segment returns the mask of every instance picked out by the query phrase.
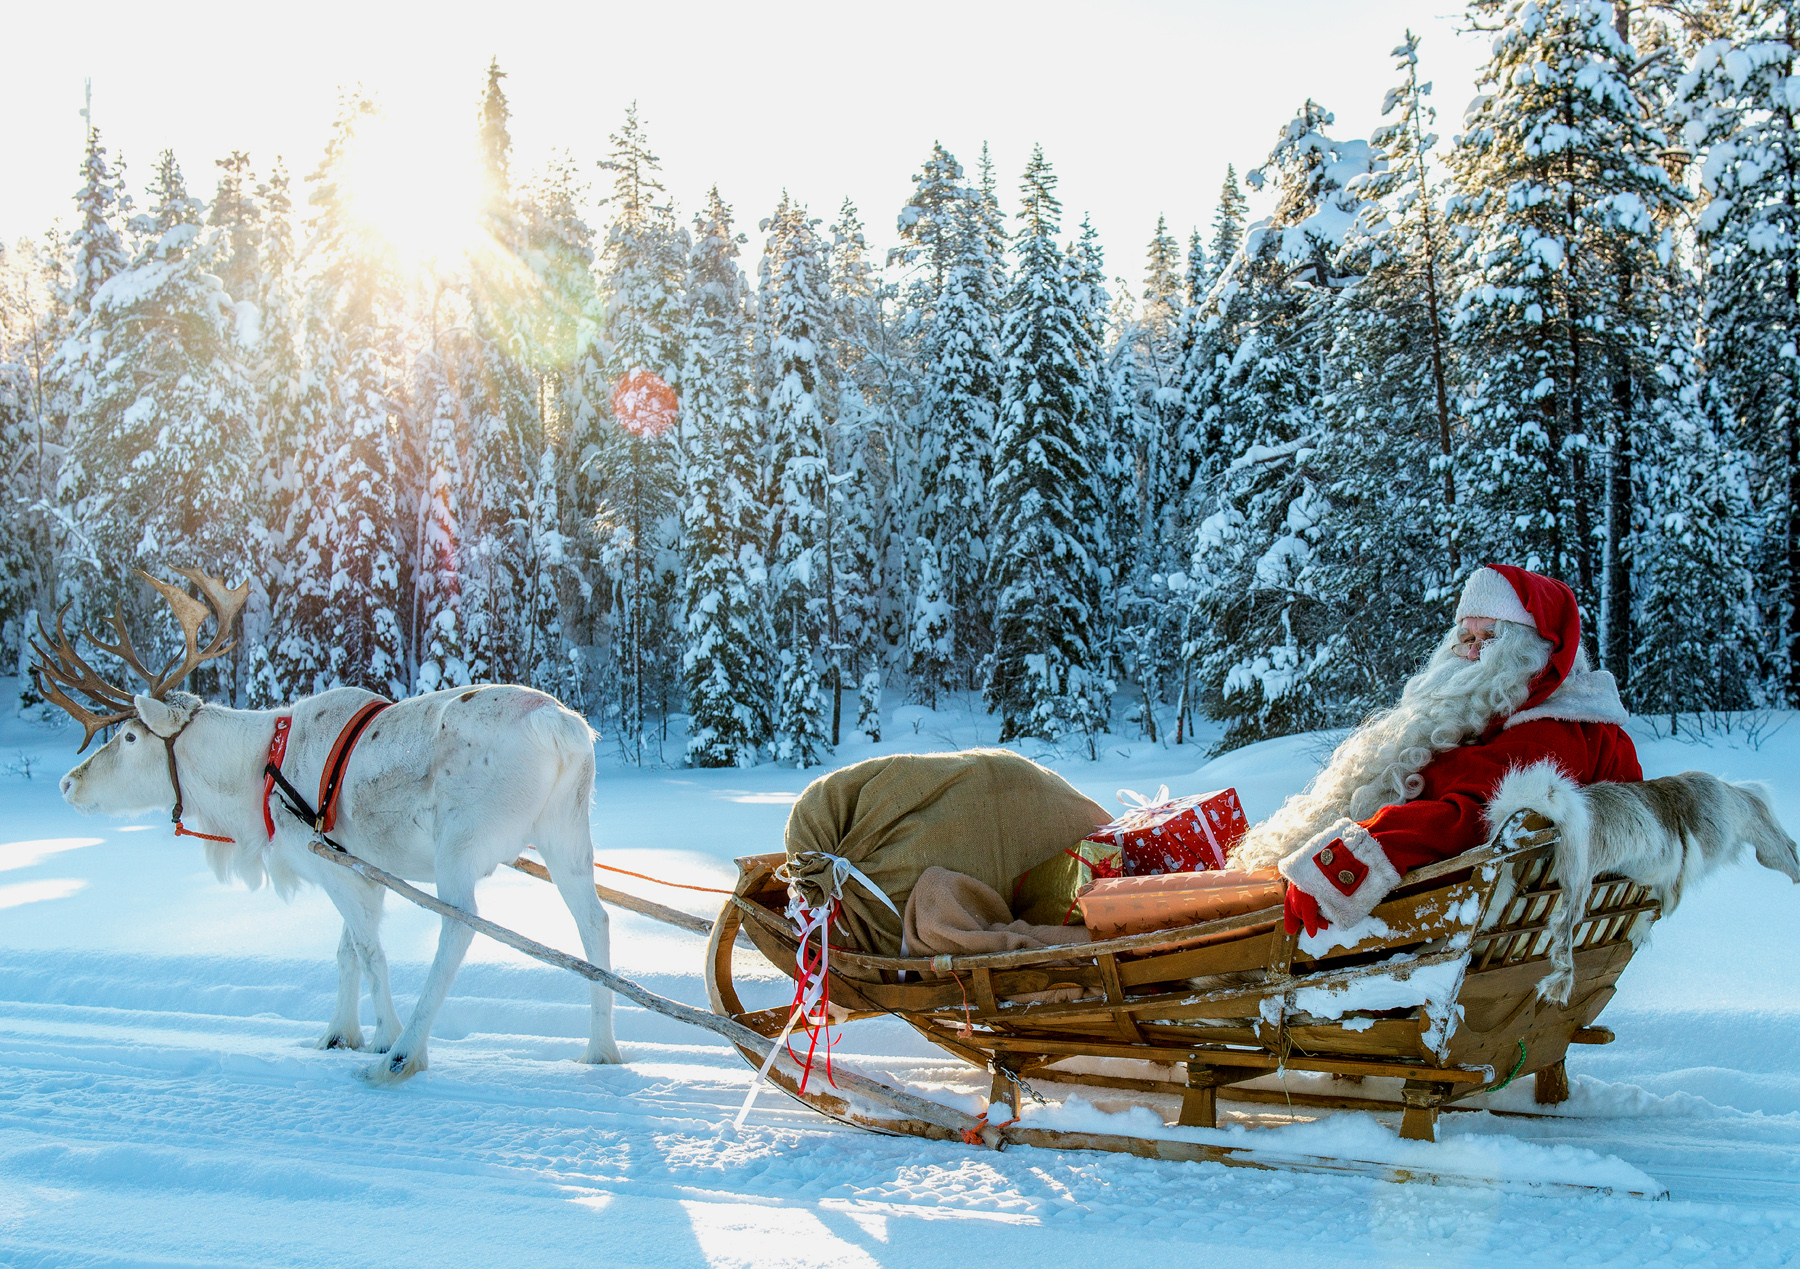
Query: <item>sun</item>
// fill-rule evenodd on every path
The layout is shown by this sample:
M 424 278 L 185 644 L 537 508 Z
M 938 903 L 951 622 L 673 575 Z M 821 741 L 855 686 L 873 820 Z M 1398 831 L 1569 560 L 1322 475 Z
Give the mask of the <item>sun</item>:
M 460 137 L 440 120 L 410 119 L 385 112 L 368 118 L 359 126 L 346 158 L 346 187 L 352 212 L 393 246 L 403 262 L 414 267 L 447 263 L 470 253 L 482 240 L 477 160 L 472 134 Z

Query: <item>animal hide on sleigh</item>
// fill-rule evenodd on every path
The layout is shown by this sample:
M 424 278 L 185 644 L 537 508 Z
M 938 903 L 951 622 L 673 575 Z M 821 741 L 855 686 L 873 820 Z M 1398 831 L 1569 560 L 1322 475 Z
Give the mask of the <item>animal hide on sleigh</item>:
M 1497 830 L 1519 811 L 1535 811 L 1557 825 L 1561 838 L 1553 868 L 1566 896 L 1551 924 L 1550 973 L 1538 984 L 1541 997 L 1565 1004 L 1574 982 L 1573 943 L 1575 929 L 1587 909 L 1593 880 L 1606 875 L 1623 877 L 1649 888 L 1667 917 L 1694 883 L 1753 848 L 1757 861 L 1800 884 L 1800 852 L 1774 816 L 1767 787 L 1756 783 L 1732 783 L 1697 770 L 1643 782 L 1577 785 L 1551 761 L 1511 770 L 1498 786 L 1486 809 L 1489 827 Z

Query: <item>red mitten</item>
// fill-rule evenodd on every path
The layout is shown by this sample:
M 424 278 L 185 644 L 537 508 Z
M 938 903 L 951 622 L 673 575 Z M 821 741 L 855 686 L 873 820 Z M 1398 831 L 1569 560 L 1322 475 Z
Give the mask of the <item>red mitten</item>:
M 1288 885 L 1284 901 L 1284 925 L 1287 933 L 1296 934 L 1303 928 L 1309 937 L 1329 927 L 1329 921 L 1323 914 L 1315 898 L 1297 885 Z

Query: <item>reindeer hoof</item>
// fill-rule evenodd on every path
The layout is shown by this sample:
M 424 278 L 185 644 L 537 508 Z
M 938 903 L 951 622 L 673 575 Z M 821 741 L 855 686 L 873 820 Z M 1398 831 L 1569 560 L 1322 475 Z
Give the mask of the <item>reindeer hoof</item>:
M 360 1031 L 346 1031 L 333 1029 L 327 1032 L 315 1043 L 315 1047 L 324 1050 L 338 1049 L 357 1050 L 363 1048 L 363 1040 Z
M 591 1042 L 578 1061 L 584 1064 L 602 1065 L 621 1064 L 623 1060 L 615 1043 L 609 1043 L 603 1046 Z
M 424 1053 L 410 1054 L 389 1052 L 384 1059 L 368 1066 L 363 1073 L 366 1081 L 375 1086 L 392 1086 L 403 1082 L 429 1066 Z

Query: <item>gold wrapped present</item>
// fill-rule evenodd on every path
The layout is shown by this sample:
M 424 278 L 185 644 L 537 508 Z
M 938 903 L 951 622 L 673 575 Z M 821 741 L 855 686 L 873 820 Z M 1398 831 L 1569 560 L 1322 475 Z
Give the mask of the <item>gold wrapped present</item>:
M 1034 925 L 1056 925 L 1079 924 L 1083 921 L 1078 906 L 1078 893 L 1094 881 L 1123 875 L 1123 855 L 1119 845 L 1083 840 L 1021 874 L 1013 883 L 1011 909 L 1015 918 Z

